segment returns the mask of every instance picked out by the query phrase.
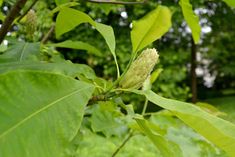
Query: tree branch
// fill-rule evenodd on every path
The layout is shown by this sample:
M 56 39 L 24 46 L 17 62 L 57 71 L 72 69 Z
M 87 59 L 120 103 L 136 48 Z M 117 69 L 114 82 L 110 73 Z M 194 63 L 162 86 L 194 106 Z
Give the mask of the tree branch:
M 55 24 L 53 24 L 50 29 L 47 33 L 48 34 L 44 34 L 46 35 L 42 38 L 41 42 L 42 44 L 46 44 L 48 40 L 54 31 L 55 29 Z
M 2 25 L 1 29 L 0 30 L 0 44 L 1 44 L 10 28 L 11 28 L 11 26 L 15 19 L 19 14 L 21 10 L 24 6 L 27 1 L 28 0 L 18 0 L 14 5 L 8 14 L 5 20 Z
M 130 139 L 133 135 L 133 134 L 132 130 L 128 135 L 127 137 L 122 143 L 116 150 L 112 155 L 112 157 L 115 157 L 118 153 L 125 145 Z
M 38 0 L 34 0 L 33 2 L 29 7 L 24 13 L 24 14 L 21 15 L 17 20 L 17 22 L 20 22 L 23 17 L 27 15 L 27 13 L 31 10 Z
M 137 2 L 131 1 L 133 2 L 129 1 L 131 2 L 118 1 L 104 0 L 87 0 L 87 2 L 96 3 L 101 3 L 114 4 L 129 5 L 139 4 L 143 4 L 147 2 L 147 0 L 139 1 L 140 2 L 135 1 Z

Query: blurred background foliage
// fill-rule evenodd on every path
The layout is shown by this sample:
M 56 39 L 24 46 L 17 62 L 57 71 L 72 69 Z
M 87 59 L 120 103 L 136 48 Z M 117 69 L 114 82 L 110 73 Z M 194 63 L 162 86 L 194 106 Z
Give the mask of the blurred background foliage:
M 153 89 L 160 94 L 166 97 L 181 100 L 190 100 L 191 96 L 190 87 L 190 77 L 191 33 L 183 18 L 182 12 L 179 6 L 177 0 L 155 1 L 149 1 L 144 4 L 130 5 L 97 4 L 84 1 L 79 1 L 79 5 L 73 7 L 88 14 L 96 21 L 112 26 L 116 37 L 116 52 L 121 71 L 123 71 L 129 60 L 131 52 L 130 30 L 131 30 L 132 21 L 140 18 L 155 8 L 159 4 L 165 5 L 171 8 L 173 13 L 172 22 L 172 27 L 168 33 L 162 38 L 151 45 L 151 47 L 156 47 L 160 54 L 160 61 L 156 67 L 164 69 L 157 80 L 153 85 Z M 235 63 L 234 59 L 235 51 L 234 39 L 235 33 L 235 24 L 231 24 L 235 22 L 235 10 L 227 6 L 224 2 L 218 1 L 205 1 L 201 0 L 196 2 L 192 2 L 195 12 L 200 18 L 200 24 L 202 27 L 202 37 L 198 46 L 197 53 L 197 67 L 196 71 L 198 80 L 198 90 L 199 100 L 221 96 L 234 94 L 235 82 Z M 62 57 L 76 63 L 86 63 L 94 69 L 97 75 L 109 80 L 113 80 L 116 74 L 115 64 L 102 36 L 88 24 L 82 24 L 72 31 L 68 32 L 58 39 L 51 37 L 49 42 L 58 42 L 68 40 L 87 42 L 94 46 L 102 52 L 103 56 L 96 56 L 91 53 L 85 51 L 61 48 L 56 49 L 62 54 Z M 57 13 L 53 14 L 50 12 L 56 5 L 53 0 L 46 1 L 38 1 L 34 7 L 36 19 L 34 36 L 31 39 L 24 23 L 28 23 L 26 17 L 20 21 L 20 25 L 12 29 L 19 30 L 17 33 L 13 32 L 11 36 L 15 36 L 28 41 L 38 41 L 45 35 L 52 25 Z M 7 6 L 12 4 L 15 0 L 11 0 L 3 5 L 3 12 L 7 12 Z M 30 5 L 32 0 L 26 4 Z
M 114 30 L 117 45 L 116 50 L 118 62 L 122 71 L 124 70 L 130 58 L 132 49 L 131 47 L 130 32 L 133 20 L 137 20 L 155 8 L 159 4 L 168 6 L 174 14 L 172 18 L 172 27 L 168 33 L 161 39 L 153 43 L 150 47 L 156 47 L 160 55 L 160 60 L 155 69 L 163 69 L 158 78 L 153 85 L 153 90 L 165 97 L 172 98 L 184 101 L 189 101 L 192 96 L 190 89 L 190 81 L 191 33 L 183 17 L 182 12 L 178 4 L 178 0 L 156 0 L 158 1 L 149 0 L 146 4 L 126 5 L 98 4 L 81 1 L 75 8 L 88 14 L 96 21 L 112 26 Z M 196 71 L 198 82 L 198 97 L 199 101 L 207 102 L 214 105 L 227 114 L 222 117 L 235 123 L 235 115 L 234 117 L 235 106 L 235 10 L 228 7 L 224 2 L 218 1 L 208 1 L 201 0 L 192 2 L 195 12 L 200 18 L 200 24 L 202 27 L 202 36 L 197 48 L 197 67 Z M 72 156 L 94 156 L 99 157 L 111 156 L 117 147 L 121 144 L 127 133 L 130 121 L 121 118 L 124 113 L 115 105 L 108 105 L 101 101 L 101 103 L 88 108 L 86 112 L 86 116 L 81 129 L 71 148 L 68 152 Z M 89 43 L 94 46 L 102 52 L 102 56 L 97 56 L 88 51 L 62 48 L 55 49 L 47 45 L 41 46 L 41 55 L 42 59 L 50 62 L 59 61 L 63 59 L 69 60 L 75 63 L 83 63 L 87 64 L 94 69 L 96 75 L 108 80 L 114 80 L 116 75 L 116 70 L 114 61 L 104 40 L 98 32 L 88 24 L 83 24 L 75 29 L 65 34 L 57 40 L 53 34 L 47 43 L 55 43 L 67 40 L 80 41 Z M 182 148 L 184 156 L 191 157 L 226 157 L 226 155 L 205 139 L 186 126 L 172 115 L 163 111 L 151 116 L 147 115 L 151 123 L 158 125 L 166 132 L 165 136 L 167 139 L 176 143 Z M 7 36 L 8 46 L 15 42 L 15 38 L 29 42 L 40 41 L 52 26 L 55 21 L 57 13 L 52 14 L 51 10 L 56 7 L 54 0 L 40 0 L 34 7 L 36 20 L 31 28 L 35 29 L 34 34 L 30 36 L 26 27 L 27 18 L 25 17 L 13 27 L 11 33 Z M 123 157 L 140 156 L 153 157 L 160 154 L 147 137 L 140 134 L 134 134 L 132 138 L 117 156 Z M 131 94 L 122 97 L 125 104 L 132 104 L 137 110 L 141 110 L 145 100 Z M 6 14 L 9 10 L 9 6 L 15 2 L 15 0 L 4 1 L 2 11 Z M 152 112 L 160 109 L 150 105 L 147 111 Z M 0 53 L 6 49 L 4 45 L 0 45 Z M 26 4 L 30 5 L 33 0 Z M 105 127 L 109 124 L 108 128 Z

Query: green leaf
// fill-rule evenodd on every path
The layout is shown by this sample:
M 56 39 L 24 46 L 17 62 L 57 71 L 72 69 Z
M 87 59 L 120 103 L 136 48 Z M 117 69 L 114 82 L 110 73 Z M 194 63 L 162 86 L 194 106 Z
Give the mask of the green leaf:
M 82 42 L 80 41 L 76 41 L 66 40 L 66 41 L 58 43 L 50 44 L 48 45 L 51 46 L 65 48 L 77 49 L 89 51 L 87 52 L 93 54 L 97 56 L 102 56 L 102 53 L 95 47 L 87 43 Z
M 127 131 L 128 129 L 125 123 L 125 117 L 116 106 L 113 102 L 107 101 L 105 102 L 99 102 L 99 104 L 95 106 L 91 118 L 91 127 L 93 131 L 98 132 L 103 132 L 107 137 L 111 137 L 113 135 L 119 136 L 123 135 L 128 132 Z
M 142 18 L 140 20 L 136 21 L 133 22 L 133 28 L 131 32 L 131 37 L 133 51 L 131 52 L 136 53 L 140 50 L 146 46 L 150 44 L 154 41 L 160 38 L 168 31 L 171 26 L 171 13 L 168 7 L 163 6 L 159 6 L 154 10 L 152 11 Z
M 74 9 L 68 8 L 64 7 L 66 8 L 61 9 L 61 10 L 58 15 L 56 21 L 56 30 L 55 30 L 57 39 L 58 38 L 63 34 L 70 31 L 76 27 L 83 23 L 88 23 L 90 24 L 97 29 L 97 30 L 104 38 L 114 58 L 116 64 L 118 76 L 120 75 L 119 69 L 116 57 L 115 50 L 115 46 L 116 44 L 115 39 L 114 32 L 112 27 L 107 25 L 95 22 L 95 21 L 86 14 L 80 11 Z
M 231 7 L 235 7 L 235 1 L 233 0 L 223 0 L 225 3 Z
M 150 82 L 153 84 L 158 78 L 163 70 L 162 68 L 159 68 L 155 70 L 152 72 L 150 79 Z
M 66 77 L 61 75 L 41 72 L 25 72 L 19 71 L 17 72 L 11 72 L 0 76 L 0 151 L 0 156 L 5 157 L 62 157 L 67 146 L 74 137 L 79 129 L 84 112 L 84 108 L 91 96 L 94 88 L 89 84 Z
M 65 3 L 67 3 L 71 0 L 55 0 L 55 2 L 57 6 Z
M 179 3 L 182 9 L 183 15 L 192 32 L 192 35 L 195 43 L 197 44 L 199 42 L 200 38 L 201 31 L 201 27 L 199 23 L 199 18 L 193 11 L 192 5 L 191 5 L 189 0 L 180 0 L 180 2 Z
M 96 77 L 94 71 L 89 66 L 82 64 L 74 64 L 70 62 L 52 63 L 33 62 L 29 62 L 23 61 L 25 62 L 15 62 L 1 63 L 0 66 L 0 73 L 5 73 L 9 71 L 22 70 L 30 70 L 46 72 L 50 72 L 54 73 L 61 74 L 73 77 L 73 78 L 78 77 L 83 74 L 86 78 L 91 79 L 95 79 Z
M 113 55 L 117 70 L 117 75 L 120 76 L 119 66 L 118 65 L 116 56 L 115 51 L 115 44 L 116 46 L 115 38 L 113 30 L 114 29 L 110 26 L 105 25 L 100 23 L 96 23 L 95 28 L 96 26 L 96 28 L 104 38 L 112 54 Z
M 149 127 L 147 121 L 141 118 L 135 118 L 138 124 L 143 131 L 158 149 L 161 153 L 162 156 L 165 157 L 176 157 L 177 155 L 173 151 L 172 146 L 171 146 L 169 141 L 167 141 L 167 139 L 161 135 L 157 133 L 152 131 Z M 182 157 L 182 154 L 181 155 Z
M 230 156 L 235 156 L 235 125 L 229 122 L 210 114 L 196 106 L 191 104 L 174 100 L 164 98 L 156 94 L 152 91 L 139 91 L 135 90 L 134 92 L 140 94 L 145 95 L 148 100 L 155 104 L 172 112 L 180 119 L 210 141 L 215 144 L 222 149 Z
M 86 129 L 81 128 L 81 132 L 78 136 L 77 145 L 77 149 L 76 154 L 72 157 L 111 157 L 112 155 L 116 150 L 123 142 L 124 137 L 118 138 L 113 136 L 109 138 L 105 138 L 105 137 L 99 134 L 96 134 L 92 132 L 86 128 Z M 135 134 L 135 135 L 131 137 L 125 145 L 125 146 L 121 148 L 121 149 L 116 156 L 119 157 L 161 157 L 160 153 L 159 152 L 152 143 L 147 137 L 141 134 Z
M 0 20 L 3 21 L 5 20 L 5 16 L 1 11 L 0 13 Z
M 94 26 L 95 24 L 95 22 L 86 14 L 80 11 L 73 9 L 65 7 L 66 8 L 61 9 L 56 19 L 56 30 L 55 28 L 56 36 L 57 38 L 61 36 L 63 34 L 70 31 L 76 27 L 83 23 L 89 23 Z
M 231 96 L 233 95 L 230 96 L 218 97 L 206 100 L 205 101 L 209 103 L 214 105 L 215 106 L 221 111 L 224 113 L 228 114 L 223 116 L 224 117 L 221 117 L 229 121 L 230 121 L 235 124 L 235 107 L 234 109 L 235 103 L 235 96 Z
M 153 123 L 163 129 L 166 130 L 167 134 L 164 137 L 168 139 L 170 141 L 172 141 L 178 145 L 181 149 L 184 157 L 213 157 L 227 157 L 227 155 L 225 155 L 225 153 L 220 150 L 213 144 L 197 133 L 192 129 L 187 126 L 180 120 L 176 118 L 175 117 L 170 111 L 164 110 L 164 111 L 156 113 L 157 114 L 152 114 L 149 121 Z
M 115 151 L 116 147 L 115 143 L 111 140 L 113 138 L 105 138 L 104 136 L 91 132 L 89 129 L 85 128 L 81 128 L 81 132 L 83 132 L 78 135 L 78 139 L 76 144 L 76 148 L 77 148 L 73 156 L 74 157 L 111 157 L 113 152 Z
M 40 44 L 39 42 L 35 43 L 29 43 L 25 42 L 21 41 L 23 42 L 16 42 L 9 46 L 8 50 L 3 53 L 5 54 L 1 55 L 0 54 L 0 59 L 9 59 L 13 61 L 17 61 L 32 60 L 36 60 L 36 56 L 38 56 L 40 52 Z
M 75 2 L 67 2 L 69 3 L 65 3 L 61 4 L 55 8 L 51 11 L 51 14 L 56 14 L 54 13 L 58 12 L 65 7 L 73 7 L 79 5 L 79 3 Z

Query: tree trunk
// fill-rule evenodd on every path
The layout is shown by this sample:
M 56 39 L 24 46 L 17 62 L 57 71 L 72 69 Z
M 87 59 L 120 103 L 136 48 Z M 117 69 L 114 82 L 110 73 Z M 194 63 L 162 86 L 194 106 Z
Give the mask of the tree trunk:
M 0 30 L 0 44 L 1 44 L 10 28 L 11 28 L 11 26 L 15 19 L 19 14 L 21 10 L 24 6 L 27 1 L 28 0 L 18 0 L 14 5 L 10 11 L 5 19 L 5 21 L 4 21 Z
M 196 103 L 197 99 L 197 84 L 196 69 L 196 65 L 197 67 L 196 62 L 197 62 L 196 59 L 196 52 L 197 50 L 196 45 L 193 40 L 193 38 L 191 38 L 191 45 L 192 43 L 191 50 L 191 85 L 192 99 L 192 103 Z

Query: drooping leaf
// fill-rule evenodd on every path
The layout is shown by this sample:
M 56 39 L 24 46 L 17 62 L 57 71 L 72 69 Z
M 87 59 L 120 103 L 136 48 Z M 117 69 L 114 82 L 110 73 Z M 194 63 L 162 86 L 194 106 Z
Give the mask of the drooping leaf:
M 171 14 L 170 9 L 164 6 L 159 6 L 154 10 L 152 11 L 142 18 L 140 20 L 136 21 L 133 22 L 133 28 L 131 32 L 132 50 L 133 53 L 135 53 L 140 50 L 146 46 L 150 44 L 154 41 L 160 38 L 168 31 L 171 26 Z
M 5 73 L 9 71 L 22 70 L 32 70 L 36 71 L 49 72 L 66 75 L 75 78 L 75 77 L 79 77 L 79 75 L 84 75 L 86 78 L 91 79 L 95 79 L 96 77 L 94 72 L 89 66 L 82 64 L 74 64 L 70 62 L 51 63 L 35 62 L 29 62 L 23 61 L 25 62 L 15 62 L 1 63 L 0 66 L 0 74 L 3 73 Z
M 86 14 L 80 11 L 73 9 L 65 7 L 66 8 L 61 9 L 56 19 L 56 29 L 55 27 L 56 36 L 57 38 L 61 36 L 63 34 L 70 31 L 76 27 L 83 23 L 90 23 L 93 27 L 95 24 L 95 22 Z
M 89 84 L 66 77 L 62 75 L 40 72 L 25 72 L 19 71 L 17 72 L 10 72 L 0 76 L 0 151 L 0 156 L 3 157 L 60 157 L 68 156 L 64 154 L 66 147 L 76 134 L 79 128 L 84 113 L 84 109 L 93 92 L 93 87 Z
M 64 7 L 66 8 L 61 9 L 61 10 L 58 15 L 56 21 L 56 36 L 57 38 L 61 36 L 63 34 L 70 31 L 76 27 L 83 23 L 88 23 L 90 24 L 97 29 L 97 30 L 104 38 L 114 58 L 116 64 L 118 76 L 119 76 L 119 69 L 116 57 L 115 50 L 115 46 L 116 44 L 115 39 L 114 32 L 112 27 L 107 25 L 95 22 L 90 16 L 80 11 L 74 9 L 68 8 Z M 65 22 L 66 24 L 66 25 L 64 24 Z
M 223 0 L 225 3 L 231 7 L 235 7 L 235 1 L 233 0 Z
M 77 49 L 89 51 L 87 52 L 93 54 L 97 56 L 102 56 L 102 53 L 95 47 L 87 43 L 86 43 L 79 41 L 75 41 L 67 40 L 59 43 L 49 44 L 51 46 L 65 48 Z
M 192 5 L 191 5 L 189 0 L 180 0 L 180 2 L 179 3 L 182 9 L 183 14 L 186 21 L 192 32 L 192 35 L 195 43 L 198 43 L 200 39 L 201 29 L 201 27 L 199 23 L 199 18 L 193 11 Z
M 113 29 L 112 27 L 101 23 L 96 23 L 95 26 L 96 28 L 104 38 L 112 54 L 115 55 L 115 38 L 114 34 Z
M 212 115 L 196 106 L 191 104 L 174 100 L 164 98 L 156 94 L 152 91 L 133 91 L 136 93 L 140 94 L 145 95 L 148 100 L 155 104 L 172 112 L 180 119 L 195 130 L 217 146 L 222 149 L 230 156 L 235 156 L 235 125 L 229 122 Z
M 104 38 L 112 54 L 113 55 L 117 70 L 117 74 L 118 76 L 120 75 L 119 68 L 117 61 L 116 55 L 115 52 L 115 48 L 116 44 L 115 39 L 113 28 L 110 26 L 99 23 L 96 23 L 95 26 L 96 28 Z
M 152 131 L 149 127 L 147 121 L 141 118 L 135 118 L 138 124 L 143 131 L 149 138 L 158 149 L 163 157 L 178 157 L 178 156 L 182 157 L 182 153 L 179 148 L 179 152 L 175 152 L 172 146 L 174 145 L 163 136 L 162 135 Z
M 22 41 L 20 42 L 15 42 L 11 45 L 9 47 L 4 53 L 5 54 L 0 55 L 0 59 L 6 59 L 14 61 L 34 60 L 36 60 L 35 58 L 39 55 L 40 49 L 40 44 L 39 42 L 35 43 L 30 43 Z

